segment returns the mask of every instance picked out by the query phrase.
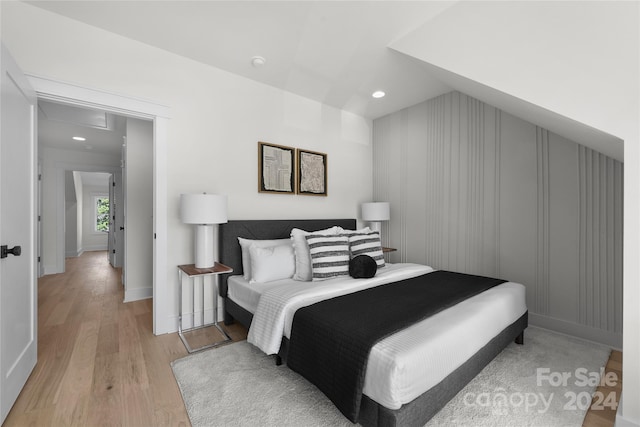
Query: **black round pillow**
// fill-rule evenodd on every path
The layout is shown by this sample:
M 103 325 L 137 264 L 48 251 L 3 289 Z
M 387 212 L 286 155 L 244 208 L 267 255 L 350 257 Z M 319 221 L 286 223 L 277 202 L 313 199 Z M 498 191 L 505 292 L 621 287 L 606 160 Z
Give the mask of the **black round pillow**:
M 377 264 L 375 260 L 371 257 L 367 255 L 358 255 L 350 260 L 349 265 L 349 273 L 351 277 L 356 278 L 369 278 L 374 277 L 377 271 Z

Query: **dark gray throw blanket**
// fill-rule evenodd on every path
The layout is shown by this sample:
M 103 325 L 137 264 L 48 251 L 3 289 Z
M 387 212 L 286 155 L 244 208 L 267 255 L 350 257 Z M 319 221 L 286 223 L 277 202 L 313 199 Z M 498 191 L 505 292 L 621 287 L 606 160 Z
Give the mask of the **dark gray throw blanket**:
M 491 278 L 444 271 L 436 271 L 424 275 L 330 299 L 297 310 L 294 316 L 286 364 L 293 370 L 299 373 L 320 389 L 348 419 L 355 423 L 358 418 L 367 361 L 372 346 L 384 338 L 394 333 L 505 281 Z

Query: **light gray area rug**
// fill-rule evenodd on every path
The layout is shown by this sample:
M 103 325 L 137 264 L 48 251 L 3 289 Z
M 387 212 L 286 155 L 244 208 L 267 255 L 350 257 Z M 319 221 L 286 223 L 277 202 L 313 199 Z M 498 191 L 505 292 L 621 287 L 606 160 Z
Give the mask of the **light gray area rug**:
M 599 380 L 600 368 L 606 364 L 610 348 L 530 326 L 525 332 L 525 346 L 511 344 L 437 414 L 426 426 L 580 426 L 590 402 L 590 397 Z M 265 355 L 247 342 L 243 341 L 188 356 L 173 362 L 172 367 L 183 397 L 192 426 L 353 426 L 324 395 L 302 377 L 283 366 L 275 366 L 274 358 Z

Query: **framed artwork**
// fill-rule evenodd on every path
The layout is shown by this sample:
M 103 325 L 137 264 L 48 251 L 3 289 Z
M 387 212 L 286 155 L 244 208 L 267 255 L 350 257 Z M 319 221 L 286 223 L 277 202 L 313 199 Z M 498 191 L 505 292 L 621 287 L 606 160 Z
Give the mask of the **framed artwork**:
M 327 155 L 323 153 L 297 149 L 297 194 L 304 195 L 327 196 Z
M 295 194 L 295 148 L 283 146 L 262 142 L 258 142 L 258 191 L 264 193 Z

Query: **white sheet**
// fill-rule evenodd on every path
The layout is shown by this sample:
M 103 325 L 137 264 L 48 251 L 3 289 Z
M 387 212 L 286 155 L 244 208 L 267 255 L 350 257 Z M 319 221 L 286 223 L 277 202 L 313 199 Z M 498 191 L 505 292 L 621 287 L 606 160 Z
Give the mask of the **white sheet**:
M 507 326 L 514 322 L 526 311 L 524 285 L 508 282 L 495 287 L 395 334 L 381 341 L 372 348 L 367 367 L 363 392 L 375 401 L 390 409 L 397 409 L 431 388 L 457 368 Z M 283 335 L 289 337 L 294 313 L 299 308 L 332 297 L 433 271 L 430 267 L 413 264 L 389 264 L 372 279 L 337 279 L 321 282 L 278 281 L 269 284 L 251 285 L 239 276 L 239 280 L 230 282 L 229 295 L 246 310 L 259 299 L 247 340 L 269 354 L 277 353 Z M 235 300 L 233 294 L 245 296 L 243 301 Z
M 241 275 L 235 275 L 228 278 L 228 296 L 236 303 L 246 310 L 252 313 L 256 312 L 261 295 L 268 290 L 291 282 L 302 283 L 291 279 L 286 279 L 265 283 L 251 283 Z

